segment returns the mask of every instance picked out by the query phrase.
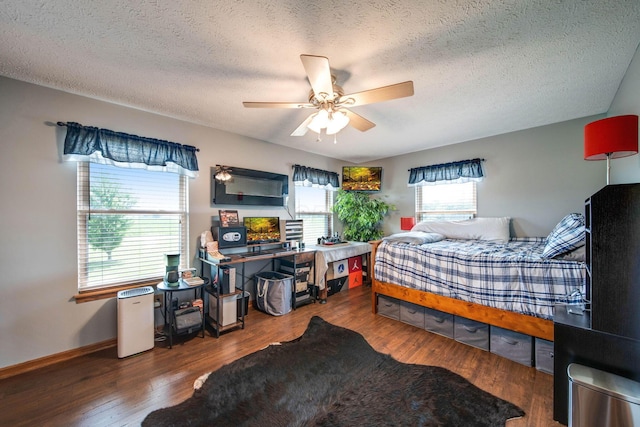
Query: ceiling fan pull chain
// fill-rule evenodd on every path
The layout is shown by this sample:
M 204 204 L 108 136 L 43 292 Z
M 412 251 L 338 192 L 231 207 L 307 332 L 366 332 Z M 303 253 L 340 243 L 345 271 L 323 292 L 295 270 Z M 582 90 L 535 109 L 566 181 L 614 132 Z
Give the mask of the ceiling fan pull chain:
M 337 144 L 337 134 L 334 134 L 334 144 Z

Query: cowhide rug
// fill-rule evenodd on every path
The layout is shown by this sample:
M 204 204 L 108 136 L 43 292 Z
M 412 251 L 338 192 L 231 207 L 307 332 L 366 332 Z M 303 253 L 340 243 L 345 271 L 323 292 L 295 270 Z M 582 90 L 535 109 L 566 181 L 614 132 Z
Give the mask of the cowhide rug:
M 507 419 L 523 416 L 524 412 L 516 406 L 481 390 L 460 376 L 444 368 L 400 363 L 389 356 L 376 352 L 359 333 L 331 324 L 316 316 L 312 318 L 304 334 L 293 341 L 271 346 L 242 358 L 213 372 L 191 398 L 173 407 L 157 410 L 149 414 L 143 422 L 143 426 L 442 426 L 504 426 Z

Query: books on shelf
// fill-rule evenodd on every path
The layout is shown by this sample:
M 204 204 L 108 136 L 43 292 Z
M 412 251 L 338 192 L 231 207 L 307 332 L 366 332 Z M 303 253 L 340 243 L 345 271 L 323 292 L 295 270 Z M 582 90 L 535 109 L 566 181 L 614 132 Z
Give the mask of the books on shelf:
M 183 278 L 182 281 L 189 286 L 198 286 L 204 284 L 204 280 L 200 277 L 193 277 L 189 278 Z

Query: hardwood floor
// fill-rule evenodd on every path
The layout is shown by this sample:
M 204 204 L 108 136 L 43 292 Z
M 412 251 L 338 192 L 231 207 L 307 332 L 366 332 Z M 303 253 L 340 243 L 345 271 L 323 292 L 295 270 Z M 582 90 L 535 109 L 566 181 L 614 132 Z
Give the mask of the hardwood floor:
M 217 339 L 206 332 L 205 338 L 196 337 L 180 340 L 170 350 L 165 342 L 158 342 L 153 350 L 123 359 L 117 359 L 117 348 L 107 349 L 9 378 L 0 381 L 0 426 L 36 425 L 61 426 L 93 426 L 138 425 L 151 410 L 180 403 L 191 395 L 194 381 L 200 375 L 260 349 L 273 342 L 292 340 L 303 333 L 311 316 L 317 315 L 334 324 L 360 332 L 374 348 L 403 362 L 442 366 L 463 376 L 480 388 L 520 406 L 526 413 L 525 417 L 507 422 L 508 427 L 539 427 L 562 426 L 552 420 L 553 400 L 553 377 L 498 356 L 372 313 L 370 305 L 370 287 L 359 287 L 330 296 L 326 304 L 313 304 L 301 307 L 283 317 L 275 317 L 250 309 L 244 329 L 225 333 Z

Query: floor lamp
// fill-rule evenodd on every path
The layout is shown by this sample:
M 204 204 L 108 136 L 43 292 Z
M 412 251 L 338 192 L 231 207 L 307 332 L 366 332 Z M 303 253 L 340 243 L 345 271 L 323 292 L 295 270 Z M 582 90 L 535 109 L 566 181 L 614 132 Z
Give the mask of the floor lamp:
M 587 124 L 584 130 L 584 160 L 607 160 L 607 179 L 606 184 L 610 185 L 610 159 L 630 156 L 638 153 L 638 115 L 622 115 L 603 119 Z

